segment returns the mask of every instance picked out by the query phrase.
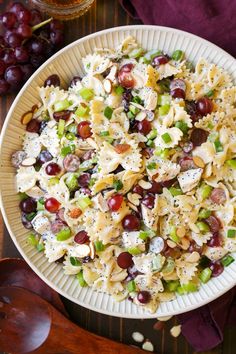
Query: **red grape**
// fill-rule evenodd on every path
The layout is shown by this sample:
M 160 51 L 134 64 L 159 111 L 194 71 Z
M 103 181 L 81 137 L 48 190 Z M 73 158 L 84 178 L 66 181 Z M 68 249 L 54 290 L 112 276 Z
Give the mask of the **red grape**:
M 209 114 L 213 111 L 213 101 L 206 97 L 203 97 L 198 100 L 197 99 L 196 106 L 197 112 L 203 116 Z
M 83 244 L 89 241 L 89 237 L 86 231 L 82 230 L 84 231 L 79 231 L 74 237 L 74 241 L 79 244 Z
M 63 160 L 63 165 L 66 170 L 67 171 L 71 172 L 75 172 L 80 166 L 80 158 L 77 156 L 73 154 L 68 154 Z
M 10 87 L 10 86 L 4 79 L 0 79 L 0 94 L 5 94 L 9 91 Z
M 138 293 L 137 298 L 140 303 L 145 304 L 149 302 L 150 302 L 151 298 L 151 296 L 149 292 L 147 291 L 141 291 L 139 292 Z
M 133 193 L 136 193 L 142 196 L 143 196 L 144 190 L 141 186 L 137 184 L 137 186 L 136 184 L 133 188 Z
M 80 192 L 83 194 L 90 196 L 92 195 L 92 193 L 90 189 L 86 187 L 81 187 Z
M 14 65 L 16 63 L 16 59 L 14 53 L 14 51 L 12 50 L 5 50 L 5 52 L 2 59 L 3 59 L 3 60 L 7 66 Z
M 29 220 L 28 221 L 26 216 L 28 215 L 26 213 L 22 213 L 21 217 L 21 221 L 23 225 L 26 229 L 30 229 L 34 228 L 32 226 L 32 224 Z
M 191 134 L 190 139 L 194 146 L 199 146 L 205 142 L 207 141 L 208 136 L 208 132 L 200 128 L 194 128 Z
M 29 197 L 25 199 L 20 202 L 20 206 L 19 204 L 21 210 L 26 213 L 31 213 L 36 211 L 37 209 L 37 203 L 33 198 Z
M 23 73 L 20 67 L 21 66 L 11 66 L 6 69 L 4 77 L 7 82 L 14 87 L 17 87 L 22 82 L 23 78 Z
M 205 222 L 209 225 L 211 232 L 213 232 L 214 233 L 219 231 L 221 227 L 221 223 L 219 219 L 216 217 L 212 215 L 209 216 L 209 217 L 205 219 Z
M 46 167 L 45 170 L 48 175 L 56 175 L 60 173 L 61 171 L 61 170 L 60 166 L 56 163 L 52 162 L 53 163 L 49 163 Z
M 88 187 L 90 179 L 91 179 L 91 177 L 89 173 L 82 173 L 78 178 L 78 180 L 79 186 L 84 187 Z
M 154 206 L 155 201 L 155 197 L 151 194 L 147 194 L 144 198 L 143 197 L 142 204 L 146 206 L 147 208 L 152 209 Z
M 44 61 L 45 59 L 43 55 L 31 54 L 30 59 L 30 61 L 34 68 L 38 68 Z
M 21 36 L 23 38 L 28 38 L 32 36 L 32 29 L 28 24 L 24 23 L 23 23 L 19 25 L 17 29 L 17 34 Z
M 6 44 L 4 39 L 2 35 L 0 35 L 0 46 L 5 46 L 5 44 Z
M 17 33 L 13 33 L 9 35 L 7 39 L 7 44 L 8 42 L 9 46 L 13 48 L 21 46 L 22 41 L 22 37 L 18 34 Z
M 16 47 L 14 52 L 16 60 L 18 61 L 16 62 L 23 63 L 27 62 L 29 58 L 29 54 L 27 49 L 26 48 L 21 46 L 22 47 Z
M 44 51 L 45 45 L 46 41 L 40 38 L 37 38 L 35 39 L 31 42 L 31 52 L 35 54 L 42 54 Z
M 53 31 L 63 31 L 64 27 L 63 23 L 61 21 L 54 19 L 50 22 L 50 30 Z
M 23 8 L 18 12 L 16 13 L 18 21 L 21 23 L 29 24 L 27 23 L 29 23 L 31 19 L 31 15 L 30 11 L 25 8 Z
M 60 31 L 54 31 L 56 32 L 51 32 L 50 35 L 50 39 L 53 45 L 58 46 L 60 46 L 63 42 L 63 33 Z
M 32 74 L 34 70 L 33 66 L 30 64 L 25 64 L 20 66 L 24 76 L 23 75 L 23 80 L 26 81 Z
M 227 198 L 225 192 L 222 188 L 214 188 L 211 193 L 210 198 L 212 201 L 214 203 L 219 205 L 220 204 L 224 204 Z
M 36 120 L 37 119 L 33 119 L 27 124 L 26 129 L 26 131 L 34 133 L 38 133 L 40 129 L 40 121 Z
M 77 129 L 78 134 L 81 138 L 86 139 L 92 135 L 92 131 L 91 130 L 89 121 L 83 121 L 79 123 Z
M 120 268 L 125 269 L 126 269 L 132 266 L 133 264 L 132 255 L 128 252 L 123 252 L 119 254 L 117 258 L 117 263 Z
M 210 240 L 207 241 L 207 245 L 210 247 L 218 247 L 222 246 L 222 239 L 219 233 L 217 232 L 213 233 L 213 234 Z
M 66 121 L 70 118 L 72 112 L 68 110 L 64 110 L 66 111 L 55 112 L 53 113 L 53 117 L 58 123 L 60 119 L 62 119 Z
M 0 59 L 0 75 L 1 77 L 4 73 L 6 68 L 6 65 L 3 60 Z
M 14 27 L 17 20 L 17 19 L 14 13 L 8 12 L 7 12 L 2 15 L 1 21 L 5 28 L 10 29 Z
M 185 156 L 181 158 L 180 158 L 178 162 L 181 168 L 181 171 L 187 171 L 187 170 L 196 168 L 196 166 L 193 161 L 193 158 L 189 156 Z
M 134 214 L 130 214 L 126 216 L 125 216 L 122 221 L 123 228 L 128 231 L 132 231 L 139 230 L 141 225 L 140 222 L 140 221 L 137 216 L 133 215 Z
M 198 252 L 200 254 L 202 253 L 203 247 L 204 246 L 200 246 L 193 240 L 190 241 L 190 247 L 189 245 L 188 251 L 192 253 L 193 252 Z
M 163 190 L 163 185 L 159 182 L 153 181 L 151 182 L 152 186 L 152 187 L 147 190 L 148 192 L 156 194 L 161 194 Z
M 51 225 L 51 229 L 52 233 L 56 234 L 61 231 L 61 230 L 65 228 L 65 224 L 62 220 L 58 219 L 54 219 L 56 220 L 52 222 Z
M 151 124 L 147 119 L 145 119 L 143 120 L 138 122 L 137 125 L 137 130 L 141 133 L 145 135 L 147 135 L 151 130 L 152 129 Z
M 22 3 L 16 2 L 12 4 L 9 10 L 11 12 L 15 14 L 16 15 L 21 11 L 25 9 L 25 8 Z
M 169 61 L 168 57 L 164 55 L 159 55 L 155 57 L 154 56 L 152 63 L 153 66 L 159 66 L 165 64 Z
M 55 213 L 59 210 L 61 203 L 60 205 L 60 201 L 59 203 L 55 198 L 51 197 L 51 198 L 46 199 L 45 204 L 45 209 L 51 213 Z
M 54 74 L 50 76 L 45 80 L 44 85 L 44 87 L 49 86 L 53 86 L 55 87 L 60 86 L 60 79 L 58 75 L 56 74 Z
M 183 90 L 179 88 L 174 88 L 176 89 L 172 89 L 170 92 L 170 93 L 173 98 L 180 98 L 185 99 L 185 91 L 183 91 Z
M 197 111 L 196 103 L 193 101 L 187 101 L 185 102 L 186 106 L 185 105 L 187 113 L 190 115 L 191 119 L 194 123 L 198 121 L 200 118 L 201 120 L 201 115 L 198 114 Z
M 132 63 L 128 63 L 128 64 L 123 65 L 120 69 L 118 73 L 118 80 L 121 86 L 122 86 L 128 89 L 133 87 L 135 83 L 134 79 L 131 73 L 132 68 L 133 70 L 133 65 Z
M 34 25 L 38 24 L 42 22 L 42 16 L 40 12 L 36 9 L 32 9 L 31 11 L 31 15 L 30 24 L 32 26 L 36 26 Z
M 49 151 L 47 150 L 42 150 L 38 156 L 37 161 L 41 164 L 43 164 L 52 160 L 53 158 L 53 157 Z
M 180 79 L 173 79 L 170 83 L 170 90 L 172 90 L 177 89 L 177 88 L 182 90 L 183 91 L 187 90 L 186 89 L 186 82 L 185 84 L 184 80 Z
M 116 194 L 114 195 L 109 198 L 107 203 L 110 210 L 114 212 L 119 210 L 118 209 L 120 208 L 123 201 L 123 196 L 120 194 Z
M 188 154 L 189 153 L 193 150 L 194 146 L 193 148 L 193 143 L 190 141 L 187 142 L 186 141 L 182 147 L 183 151 Z
M 224 268 L 222 264 L 221 265 L 220 261 L 214 261 L 216 262 L 211 262 L 210 266 L 209 267 L 212 271 L 212 277 L 216 277 L 220 275 L 224 270 Z
M 70 83 L 69 87 L 71 87 L 77 84 L 77 82 L 81 82 L 81 77 L 80 76 L 77 76 L 73 77 L 73 78 Z

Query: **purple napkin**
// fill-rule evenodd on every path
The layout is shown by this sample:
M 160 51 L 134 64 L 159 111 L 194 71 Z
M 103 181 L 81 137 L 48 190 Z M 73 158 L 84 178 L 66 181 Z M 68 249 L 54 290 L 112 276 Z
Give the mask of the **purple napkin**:
M 120 0 L 121 3 L 125 10 L 134 18 L 140 19 L 146 24 L 165 26 L 180 29 L 192 33 L 209 40 L 224 49 L 232 55 L 236 57 L 236 4 L 235 0 L 151 0 Z

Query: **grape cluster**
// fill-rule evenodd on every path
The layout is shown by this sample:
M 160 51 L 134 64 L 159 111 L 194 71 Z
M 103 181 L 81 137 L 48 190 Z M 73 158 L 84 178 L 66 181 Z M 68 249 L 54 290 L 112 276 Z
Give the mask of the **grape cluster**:
M 3 32 L 0 36 L 0 96 L 12 91 L 19 89 L 22 85 L 43 62 L 59 49 L 63 42 L 63 25 L 59 20 L 49 19 L 44 22 L 40 12 L 36 9 L 26 9 L 23 4 L 17 2 L 12 4 L 7 12 L 3 13 L 0 17 L 0 22 Z

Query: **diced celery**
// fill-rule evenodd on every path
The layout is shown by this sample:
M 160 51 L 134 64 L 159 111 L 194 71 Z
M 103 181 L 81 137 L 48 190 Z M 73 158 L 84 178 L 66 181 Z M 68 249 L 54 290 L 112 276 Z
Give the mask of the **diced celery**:
M 157 168 L 157 164 L 154 162 L 152 162 L 147 165 L 147 169 L 152 170 L 153 170 Z
M 80 266 L 81 264 L 81 262 L 75 257 L 70 257 L 70 262 L 72 266 Z
M 203 199 L 205 199 L 209 197 L 211 193 L 212 189 L 212 187 L 206 184 L 202 184 L 200 187 L 200 193 Z
M 148 140 L 146 143 L 147 146 L 151 148 L 154 148 L 155 146 L 154 141 L 152 140 Z
M 165 133 L 161 135 L 162 140 L 167 144 L 171 142 L 172 140 L 171 135 L 170 137 L 169 133 Z
M 28 243 L 31 245 L 36 247 L 36 246 L 38 243 L 38 241 L 36 237 L 32 232 L 27 238 Z
M 69 189 L 70 191 L 74 191 L 74 190 L 78 189 L 79 186 L 78 181 L 78 175 L 74 174 L 70 174 L 65 181 L 65 183 Z
M 214 127 L 213 123 L 211 122 L 209 122 L 207 126 L 209 129 L 213 129 Z
M 225 267 L 229 266 L 230 264 L 234 262 L 234 258 L 230 255 L 227 255 L 221 259 L 221 264 Z
M 62 138 L 63 134 L 64 134 L 65 124 L 65 120 L 61 119 L 60 118 L 58 125 L 58 137 L 61 138 Z
M 133 119 L 134 118 L 134 114 L 131 112 L 129 111 L 127 112 L 127 116 L 129 119 Z
M 222 152 L 224 150 L 223 146 L 219 140 L 216 140 L 214 143 L 215 148 L 216 152 Z
M 187 133 L 189 128 L 186 122 L 185 122 L 181 120 L 182 121 L 178 121 L 175 123 L 175 127 L 177 127 L 179 129 L 185 134 Z
M 195 223 L 197 224 L 196 225 L 198 228 L 202 233 L 206 233 L 210 231 L 210 229 L 207 223 L 200 221 Z
M 172 259 L 174 258 L 168 257 L 164 266 L 162 269 L 162 273 L 167 274 L 171 273 L 174 270 L 175 266 L 175 261 Z
M 79 207 L 83 210 L 84 210 L 89 206 L 93 203 L 92 202 L 90 198 L 88 197 L 82 197 L 78 199 L 77 203 Z
M 210 263 L 210 261 L 207 257 L 203 255 L 203 256 L 200 258 L 199 263 L 200 268 L 204 268 L 209 267 Z
M 227 237 L 230 238 L 235 238 L 236 234 L 236 229 L 228 229 L 227 233 Z
M 87 285 L 86 281 L 84 279 L 83 275 L 83 271 L 81 270 L 76 276 L 76 277 L 78 280 L 81 287 L 86 287 Z
M 166 289 L 171 292 L 175 292 L 180 285 L 180 284 L 179 280 L 171 280 L 173 281 L 168 281 L 166 284 Z
M 226 161 L 227 165 L 231 167 L 232 169 L 236 169 L 236 159 L 231 159 Z
M 71 147 L 72 146 L 67 145 L 69 146 L 66 146 L 62 147 L 60 153 L 62 157 L 64 157 L 72 152 Z
M 89 113 L 89 107 L 86 105 L 82 103 L 78 106 L 78 107 L 75 112 L 75 115 L 79 117 L 83 117 L 87 114 Z
M 128 248 L 127 251 L 132 255 L 137 255 L 142 253 L 142 251 L 137 247 L 130 247 L 132 248 Z
M 28 195 L 25 193 L 19 192 L 18 194 L 20 201 L 24 200 L 28 198 Z
M 59 183 L 60 179 L 57 177 L 52 177 L 51 179 L 50 177 L 49 183 L 48 181 L 49 186 L 53 186 Z
M 69 141 L 73 141 L 75 138 L 75 134 L 74 134 L 70 132 L 66 133 L 66 139 L 71 140 Z
M 69 101 L 66 99 L 62 101 L 55 102 L 54 107 L 55 112 L 57 112 L 65 110 L 71 105 Z
M 139 113 L 140 110 L 135 106 L 131 105 L 130 105 L 129 110 L 133 115 L 137 115 L 135 114 Z
M 125 89 L 121 86 L 117 86 L 115 89 L 116 94 L 121 95 L 123 94 L 124 90 Z
M 171 101 L 171 96 L 168 94 L 163 94 L 158 96 L 157 104 L 160 106 L 169 105 Z
M 144 60 L 145 58 L 144 62 L 147 64 L 151 62 L 153 58 L 157 56 L 162 54 L 163 53 L 159 50 L 152 50 L 148 51 L 144 56 Z
M 160 254 L 159 254 L 155 256 L 152 261 L 152 270 L 153 272 L 157 272 L 161 270 L 165 261 L 165 257 L 164 257 Z
M 99 135 L 102 137 L 110 136 L 109 135 L 109 131 L 101 131 Z
M 165 104 L 165 105 L 159 107 L 158 111 L 160 116 L 164 116 L 164 115 L 168 114 L 169 110 L 170 110 L 170 106 L 169 104 Z
M 212 270 L 208 267 L 204 269 L 203 269 L 201 273 L 200 274 L 199 279 L 200 277 L 201 282 L 205 284 L 206 283 L 210 280 L 212 274 Z
M 77 134 L 77 125 L 73 123 L 69 125 L 66 127 L 66 129 L 67 131 L 74 134 Z
M 142 104 L 142 99 L 138 96 L 134 96 L 131 101 L 138 104 Z
M 113 188 L 117 191 L 121 190 L 123 187 L 123 183 L 119 180 L 115 180 L 113 183 Z
M 91 178 L 89 182 L 89 187 L 91 187 L 96 183 L 96 179 L 95 178 Z
M 168 158 L 169 154 L 169 149 L 167 149 L 167 148 L 163 150 L 160 148 L 156 148 L 155 152 L 154 150 L 154 155 L 159 156 L 163 159 L 164 159 Z
M 174 187 L 170 187 L 169 190 L 169 192 L 173 195 L 171 196 L 176 196 L 184 194 L 183 193 L 181 189 L 181 188 Z
M 147 138 L 152 140 L 156 138 L 157 136 L 157 129 L 155 128 L 151 130 L 151 131 L 147 136 Z
M 192 292 L 196 292 L 198 290 L 198 286 L 194 283 L 192 282 L 188 282 L 190 283 L 184 284 L 182 285 L 177 288 L 177 293 L 181 295 Z
M 34 220 L 32 219 L 36 216 L 36 212 L 30 212 L 32 213 L 25 214 L 26 219 L 29 221 Z
M 210 133 L 208 137 L 208 140 L 211 142 L 215 142 L 218 138 L 219 135 L 218 132 L 213 131 L 213 132 Z
M 172 226 L 170 230 L 170 239 L 176 243 L 178 243 L 180 240 L 177 234 L 176 233 L 176 227 L 174 226 Z
M 198 215 L 198 219 L 204 219 L 208 218 L 211 214 L 211 211 L 206 209 L 201 209 Z
M 213 97 L 214 93 L 214 90 L 210 90 L 204 95 L 208 97 Z
M 136 48 L 134 49 L 128 54 L 129 58 L 140 58 L 138 57 L 142 56 L 143 52 L 143 49 L 141 48 Z
M 172 59 L 175 61 L 182 61 L 184 58 L 184 52 L 181 50 L 175 50 L 172 55 Z
M 136 285 L 134 280 L 132 280 L 127 283 L 127 288 L 128 292 L 135 292 L 136 290 Z
M 43 243 L 38 243 L 36 246 L 38 252 L 40 252 L 44 251 L 45 247 Z
M 95 241 L 94 244 L 96 251 L 99 252 L 104 251 L 105 247 L 102 242 L 103 241 Z
M 104 110 L 104 115 L 107 119 L 111 119 L 112 118 L 113 110 L 111 107 L 107 106 Z
M 71 232 L 70 228 L 66 227 L 68 228 L 65 228 L 60 231 L 56 234 L 56 237 L 57 241 L 64 241 L 71 237 Z
M 44 207 L 44 202 L 45 202 L 43 198 L 40 198 L 37 202 L 37 209 L 38 211 L 46 209 Z
M 80 89 L 79 93 L 82 98 L 88 101 L 92 99 L 94 95 L 94 91 L 91 89 L 87 88 L 84 88 Z
M 165 91 L 169 91 L 170 87 L 170 79 L 166 78 L 164 79 L 163 79 L 159 81 L 158 80 L 158 85 L 162 93 L 167 92 Z

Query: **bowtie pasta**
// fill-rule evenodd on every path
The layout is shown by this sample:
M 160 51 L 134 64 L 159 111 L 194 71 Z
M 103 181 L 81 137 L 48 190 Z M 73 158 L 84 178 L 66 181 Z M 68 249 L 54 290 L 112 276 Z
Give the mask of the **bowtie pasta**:
M 75 76 L 67 89 L 60 87 L 60 78 L 55 74 L 50 76 L 39 90 L 40 102 L 22 117 L 22 123 L 26 125 L 22 150 L 13 153 L 12 162 L 16 169 L 16 187 L 21 199 L 20 204 L 23 226 L 32 230 L 27 241 L 44 252 L 49 262 L 61 262 L 66 274 L 77 277 L 80 286 L 89 286 L 96 290 L 110 294 L 117 302 L 126 298 L 154 313 L 161 301 L 169 301 L 180 295 L 199 290 L 200 285 L 219 275 L 234 259 L 231 252 L 236 251 L 236 220 L 235 216 L 236 184 L 236 89 L 227 73 L 220 68 L 202 58 L 193 67 L 181 50 L 176 50 L 171 57 L 159 50 L 144 51 L 133 37 L 129 37 L 115 50 L 99 48 L 82 59 L 84 70 L 83 78 Z

